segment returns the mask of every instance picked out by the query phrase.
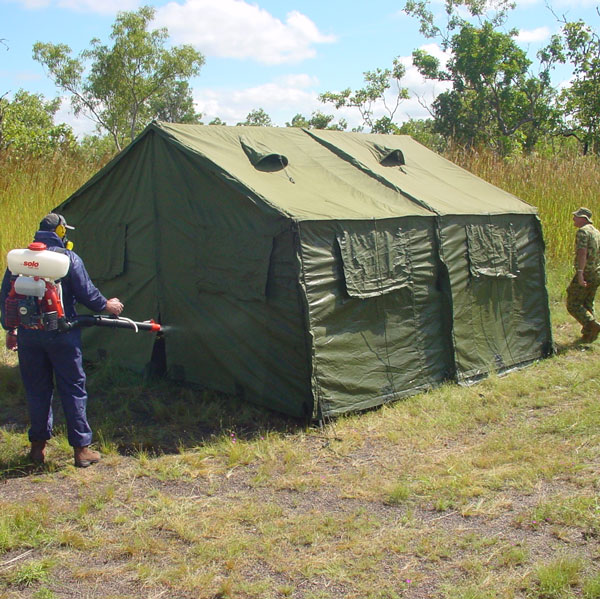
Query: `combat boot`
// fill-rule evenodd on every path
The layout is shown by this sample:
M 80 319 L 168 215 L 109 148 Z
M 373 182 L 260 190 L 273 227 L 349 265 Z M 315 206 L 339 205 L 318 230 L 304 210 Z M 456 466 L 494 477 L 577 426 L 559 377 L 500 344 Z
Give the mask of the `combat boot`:
M 37 464 L 43 464 L 45 460 L 45 454 L 46 440 L 40 441 L 32 441 L 29 456 L 30 460 Z
M 582 338 L 582 342 L 587 343 L 591 343 L 595 341 L 598 337 L 600 333 L 600 325 L 597 321 L 593 320 L 585 325 L 583 334 Z
M 600 334 L 600 324 L 593 319 L 588 325 L 586 331 L 584 335 L 586 343 L 591 343 L 597 340 Z
M 76 467 L 82 468 L 86 468 L 93 464 L 99 462 L 101 458 L 100 453 L 92 450 L 87 446 L 83 447 L 74 447 L 74 462 Z

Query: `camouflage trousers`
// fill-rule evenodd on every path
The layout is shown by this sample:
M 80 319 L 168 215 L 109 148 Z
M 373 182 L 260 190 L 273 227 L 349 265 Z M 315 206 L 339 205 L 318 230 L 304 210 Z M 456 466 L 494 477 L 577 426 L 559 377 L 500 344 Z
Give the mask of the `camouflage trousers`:
M 577 280 L 576 274 L 567 288 L 567 295 L 566 306 L 568 311 L 578 322 L 584 326 L 594 320 L 594 301 L 597 289 L 600 284 L 600 277 L 586 277 L 587 287 L 582 287 Z

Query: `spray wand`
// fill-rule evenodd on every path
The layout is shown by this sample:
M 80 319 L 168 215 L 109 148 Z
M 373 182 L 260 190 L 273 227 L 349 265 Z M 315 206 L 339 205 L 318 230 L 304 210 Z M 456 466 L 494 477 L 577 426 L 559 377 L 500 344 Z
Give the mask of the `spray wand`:
M 66 331 L 76 328 L 90 327 L 94 326 L 112 328 L 116 328 L 133 329 L 136 333 L 140 331 L 146 331 L 160 333 L 164 332 L 164 328 L 153 320 L 138 322 L 125 317 L 94 315 L 81 315 L 76 317 L 73 321 L 64 321 L 61 326 L 59 322 L 59 330 Z

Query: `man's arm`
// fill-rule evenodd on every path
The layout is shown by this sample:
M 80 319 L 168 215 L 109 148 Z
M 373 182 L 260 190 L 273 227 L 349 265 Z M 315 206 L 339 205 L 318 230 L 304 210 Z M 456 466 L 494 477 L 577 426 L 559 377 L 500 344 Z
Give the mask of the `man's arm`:
M 584 278 L 584 271 L 587 261 L 587 248 L 578 248 L 576 256 L 577 272 L 577 276 L 578 282 L 581 286 L 586 287 L 587 283 Z
M 70 272 L 71 285 L 75 299 L 93 311 L 101 311 L 105 310 L 110 314 L 117 316 L 122 312 L 124 307 L 121 301 L 117 298 L 111 298 L 107 300 L 93 283 L 90 278 L 83 262 L 80 257 L 72 252 L 71 257 L 72 258 Z
M 93 283 L 88 274 L 83 262 L 79 256 L 73 252 L 70 252 L 70 259 L 71 263 L 68 275 L 70 280 L 71 288 L 75 300 L 94 312 L 100 312 L 104 310 L 107 304 L 107 300 Z
M 5 324 L 5 316 L 4 312 L 5 306 L 5 301 L 10 291 L 10 284 L 11 274 L 8 268 L 5 272 L 0 289 L 0 324 L 5 330 L 9 330 Z

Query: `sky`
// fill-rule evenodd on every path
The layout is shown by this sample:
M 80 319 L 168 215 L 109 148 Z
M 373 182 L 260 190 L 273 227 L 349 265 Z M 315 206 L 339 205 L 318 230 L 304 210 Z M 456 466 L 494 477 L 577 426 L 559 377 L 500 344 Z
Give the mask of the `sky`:
M 275 125 L 283 126 L 299 113 L 309 117 L 315 110 L 346 119 L 352 128 L 362 123 L 356 109 L 337 110 L 318 101 L 320 93 L 362 87 L 364 71 L 390 67 L 394 58 L 399 57 L 408 69 L 402 84 L 410 90 L 410 99 L 403 101 L 396 114 L 396 122 L 428 117 L 427 104 L 446 87 L 441 83 L 425 82 L 412 66 L 410 57 L 413 50 L 423 48 L 443 59 L 443 54 L 437 40 L 429 40 L 420 35 L 417 21 L 402 12 L 404 1 L 380 0 L 256 0 L 0 0 L 0 92 L 9 98 L 20 89 L 42 94 L 48 99 L 62 96 L 39 63 L 32 59 L 32 46 L 37 41 L 67 44 L 75 55 L 88 48 L 93 37 L 109 44 L 111 28 L 118 11 L 136 9 L 146 3 L 156 8 L 155 27 L 168 27 L 171 45 L 191 44 L 204 55 L 206 61 L 199 76 L 191 80 L 196 107 L 206 124 L 216 116 L 231 125 L 244 120 L 251 109 L 264 108 Z M 519 29 L 518 41 L 533 61 L 537 52 L 560 27 L 553 12 L 570 20 L 582 19 L 597 31 L 600 20 L 596 9 L 597 1 L 579 0 L 551 0 L 552 12 L 547 6 L 548 0 L 519 0 L 506 27 Z M 74 116 L 65 96 L 55 121 L 69 123 L 78 135 L 92 133 L 95 125 L 88 119 Z M 554 75 L 555 85 L 563 85 L 569 78 L 568 68 L 560 68 Z M 441 14 L 443 6 L 439 0 L 434 0 L 432 7 Z M 376 114 L 383 115 L 383 107 L 377 107 Z

